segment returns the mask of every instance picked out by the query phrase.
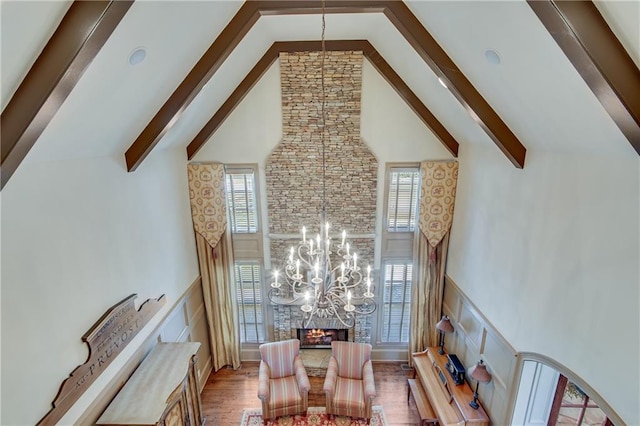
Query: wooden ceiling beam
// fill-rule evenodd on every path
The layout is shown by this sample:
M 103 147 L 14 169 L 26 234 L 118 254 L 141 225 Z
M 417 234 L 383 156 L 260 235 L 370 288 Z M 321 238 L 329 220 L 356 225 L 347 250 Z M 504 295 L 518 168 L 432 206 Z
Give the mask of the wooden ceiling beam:
M 236 14 L 168 99 L 125 153 L 125 159 L 128 171 L 134 171 L 141 163 L 166 133 L 170 129 L 212 76 L 258 20 L 260 15 L 256 2 L 245 1 Z
M 448 151 L 456 158 L 458 157 L 459 142 L 451 135 L 445 127 L 422 102 L 372 45 L 367 40 L 363 47 L 364 55 L 376 69 L 399 95 L 418 116 L 426 126 L 430 128 L 434 134 Z
M 452 93 L 463 105 L 474 119 L 489 135 L 516 167 L 523 168 L 526 150 L 506 125 L 476 90 L 402 1 L 392 0 L 326 0 L 325 13 L 384 13 L 417 52 L 438 75 L 443 77 Z M 128 171 L 134 171 L 173 125 L 210 78 L 262 15 L 308 14 L 321 12 L 320 0 L 303 0 L 253 1 L 249 0 L 244 2 L 240 9 L 183 81 L 148 124 L 125 154 Z
M 326 41 L 325 46 L 327 51 L 362 51 L 363 54 L 399 95 L 419 117 L 434 133 L 445 147 L 453 156 L 457 157 L 459 144 L 455 139 L 420 100 L 370 43 L 365 40 L 342 40 L 340 41 Z M 321 41 L 292 41 L 288 42 L 276 42 L 271 47 L 256 64 L 243 80 L 187 147 L 187 156 L 190 161 L 200 149 L 210 138 L 224 121 L 239 104 L 267 70 L 278 58 L 281 52 L 300 52 L 321 51 Z
M 432 70 L 438 76 L 446 83 L 447 87 L 454 96 L 488 135 L 515 167 L 523 169 L 527 150 L 512 132 L 451 59 L 403 2 L 390 2 L 389 7 L 384 11 L 387 17 Z
M 529 5 L 571 62 L 638 154 L 640 153 L 640 71 L 595 6 L 591 1 L 574 1 L 528 0 Z
M 70 7 L 56 30 L 16 91 L 0 116 L 1 160 L 0 189 L 4 187 L 41 134 L 53 118 L 62 104 L 131 6 L 133 0 L 125 1 L 75 1 Z

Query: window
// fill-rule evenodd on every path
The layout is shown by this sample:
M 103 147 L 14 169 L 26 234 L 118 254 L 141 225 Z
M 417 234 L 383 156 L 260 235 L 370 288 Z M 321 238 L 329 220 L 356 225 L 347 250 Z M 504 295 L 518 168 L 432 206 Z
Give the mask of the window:
M 411 298 L 412 274 L 412 261 L 395 261 L 384 265 L 384 271 L 383 300 L 382 307 L 382 331 L 381 342 L 390 343 L 408 343 L 409 339 L 410 306 Z
M 231 222 L 231 228 L 233 233 L 256 233 L 258 228 L 257 219 L 257 208 L 255 178 L 255 174 L 253 169 L 243 168 L 232 168 L 226 167 L 226 187 L 227 201 Z
M 413 249 L 414 232 L 416 225 L 419 193 L 421 184 L 419 163 L 396 163 L 386 165 L 385 206 L 385 223 L 382 231 L 380 285 L 382 291 L 378 317 L 378 342 L 390 345 L 404 346 L 409 342 L 410 326 L 411 296 L 413 281 L 412 271 L 414 254 Z
M 235 262 L 236 296 L 238 307 L 240 331 L 241 342 L 246 343 L 262 343 L 265 339 L 263 314 L 262 307 L 261 278 L 261 268 L 259 263 L 255 262 Z
M 420 183 L 419 169 L 417 168 L 391 168 L 389 178 L 389 184 L 387 210 L 387 232 L 413 232 L 415 228 L 417 202 Z

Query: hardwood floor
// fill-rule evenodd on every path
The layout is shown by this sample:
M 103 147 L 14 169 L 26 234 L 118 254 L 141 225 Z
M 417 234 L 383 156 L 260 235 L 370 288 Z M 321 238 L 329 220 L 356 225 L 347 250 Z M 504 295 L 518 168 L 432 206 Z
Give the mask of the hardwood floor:
M 260 408 L 260 401 L 257 397 L 259 362 L 244 362 L 240 370 L 222 369 L 216 373 L 212 373 L 208 380 L 202 393 L 203 412 L 206 417 L 206 424 L 220 426 L 235 426 L 239 425 L 244 408 Z M 403 370 L 400 363 L 374 362 L 373 366 L 377 395 L 373 405 L 382 405 L 389 425 L 397 426 L 420 425 L 419 417 L 413 399 L 407 402 L 407 378 L 413 377 L 413 370 Z M 325 406 L 325 396 L 322 390 L 325 377 L 309 377 L 311 384 L 311 391 L 309 395 L 309 406 Z

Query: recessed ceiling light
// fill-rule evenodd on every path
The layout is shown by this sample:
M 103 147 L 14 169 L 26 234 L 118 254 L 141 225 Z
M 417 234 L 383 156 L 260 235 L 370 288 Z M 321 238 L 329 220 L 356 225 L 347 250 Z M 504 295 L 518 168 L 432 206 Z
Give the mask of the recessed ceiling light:
M 146 56 L 146 51 L 144 48 L 140 47 L 133 50 L 129 56 L 129 62 L 131 65 L 135 65 L 139 64 L 144 61 L 144 60 Z
M 448 89 L 448 87 L 444 80 L 440 77 L 439 76 L 438 80 L 441 85 L 445 88 Z
M 493 49 L 489 49 L 485 51 L 485 56 L 488 62 L 492 64 L 497 65 L 501 63 L 501 57 L 499 53 L 495 50 Z

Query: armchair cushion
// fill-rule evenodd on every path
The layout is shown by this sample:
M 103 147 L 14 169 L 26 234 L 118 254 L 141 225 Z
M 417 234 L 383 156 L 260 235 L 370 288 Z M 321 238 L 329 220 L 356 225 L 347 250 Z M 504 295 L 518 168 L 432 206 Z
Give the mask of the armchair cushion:
M 362 380 L 337 377 L 337 379 L 333 401 L 334 409 L 349 416 L 357 416 L 365 410 L 365 402 L 364 395 Z
M 295 375 L 271 380 L 270 381 L 269 385 L 271 398 L 270 401 L 270 408 L 275 410 L 293 406 L 301 406 L 303 401 L 302 396 L 299 390 L 297 381 Z

